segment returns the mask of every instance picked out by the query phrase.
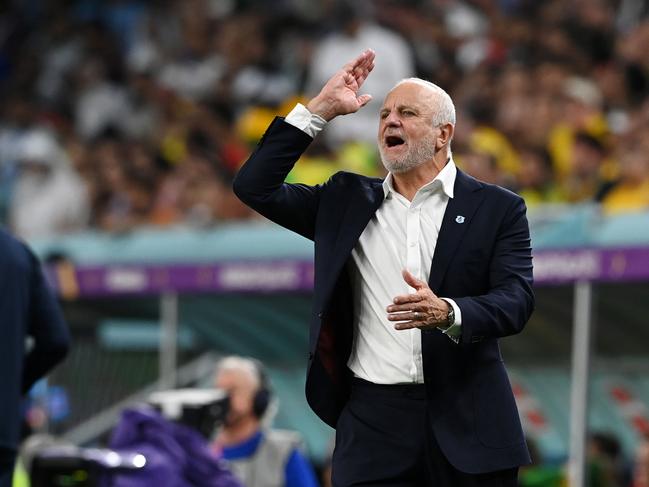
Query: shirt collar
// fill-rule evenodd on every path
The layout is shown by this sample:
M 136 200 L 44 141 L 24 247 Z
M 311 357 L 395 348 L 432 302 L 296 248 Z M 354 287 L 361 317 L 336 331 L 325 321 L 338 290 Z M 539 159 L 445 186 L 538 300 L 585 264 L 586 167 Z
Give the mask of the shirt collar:
M 454 186 L 457 173 L 457 168 L 451 156 L 446 164 L 433 180 L 421 187 L 418 191 L 431 191 L 441 184 L 443 192 L 450 198 L 454 198 Z M 386 199 L 390 193 L 395 192 L 393 185 L 393 177 L 392 173 L 388 173 L 382 184 L 383 188 L 384 196 Z

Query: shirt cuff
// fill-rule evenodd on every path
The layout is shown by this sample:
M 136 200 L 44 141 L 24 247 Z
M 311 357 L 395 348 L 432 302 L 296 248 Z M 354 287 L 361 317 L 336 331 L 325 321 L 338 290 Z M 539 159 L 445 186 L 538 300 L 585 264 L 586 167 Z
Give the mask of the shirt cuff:
M 461 329 L 462 319 L 461 311 L 459 307 L 453 299 L 447 298 L 440 298 L 448 303 L 453 308 L 455 317 L 454 322 L 449 324 L 446 328 L 439 328 L 440 330 L 456 343 L 459 343 L 462 331 Z
M 300 103 L 298 103 L 285 118 L 285 122 L 286 122 L 301 130 L 310 136 L 314 138 L 318 133 L 322 131 L 327 122 L 323 118 L 316 114 L 311 113 L 305 106 Z

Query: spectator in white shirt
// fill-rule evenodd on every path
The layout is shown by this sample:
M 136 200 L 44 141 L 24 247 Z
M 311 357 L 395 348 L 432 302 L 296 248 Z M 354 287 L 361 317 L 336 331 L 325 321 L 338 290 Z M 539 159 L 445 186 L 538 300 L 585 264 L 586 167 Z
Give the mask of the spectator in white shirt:
M 335 71 L 339 68 L 341 59 L 349 59 L 368 46 L 372 46 L 377 54 L 377 58 L 374 75 L 366 81 L 366 89 L 368 93 L 386 93 L 400 80 L 414 75 L 415 70 L 412 51 L 404 39 L 397 33 L 381 26 L 373 21 L 369 10 L 362 8 L 366 4 L 362 2 L 357 3 L 345 2 L 335 12 L 335 19 L 340 22 L 341 30 L 330 34 L 317 44 L 311 60 L 307 90 L 312 95 L 316 94 Z M 342 142 L 355 141 L 364 141 L 370 144 L 375 144 L 375 126 L 381 104 L 380 100 L 371 100 L 365 108 L 354 117 L 341 117 L 331 122 L 328 126 L 325 136 L 328 143 L 333 146 Z
M 40 129 L 36 129 L 23 139 L 18 158 L 19 171 L 10 201 L 10 223 L 15 232 L 24 239 L 43 238 L 84 228 L 88 222 L 89 206 L 86 188 L 81 178 L 75 173 L 61 147 L 50 134 Z

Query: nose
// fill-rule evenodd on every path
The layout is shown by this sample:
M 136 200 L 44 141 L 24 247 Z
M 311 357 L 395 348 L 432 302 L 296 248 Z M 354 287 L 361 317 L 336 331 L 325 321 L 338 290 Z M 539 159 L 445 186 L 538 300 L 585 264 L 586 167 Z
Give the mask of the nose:
M 401 121 L 398 115 L 394 112 L 390 112 L 384 119 L 384 124 L 391 127 L 399 126 L 401 125 Z

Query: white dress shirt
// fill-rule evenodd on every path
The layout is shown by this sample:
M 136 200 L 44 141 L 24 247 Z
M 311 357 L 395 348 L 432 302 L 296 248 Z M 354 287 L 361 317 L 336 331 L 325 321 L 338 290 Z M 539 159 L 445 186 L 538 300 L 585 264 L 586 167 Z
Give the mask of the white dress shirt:
M 385 200 L 366 226 L 352 252 L 351 278 L 354 295 L 354 340 L 351 353 L 347 364 L 355 376 L 377 384 L 423 383 L 424 379 L 421 346 L 421 330 L 416 328 L 408 330 L 395 330 L 394 322 L 388 321 L 386 308 L 396 296 L 414 292 L 403 279 L 401 270 L 406 269 L 419 279 L 427 282 L 439 232 L 448 201 L 452 197 L 457 169 L 452 158 L 433 180 L 419 189 L 411 202 L 392 187 L 392 175 L 388 174 L 383 183 Z M 326 123 L 321 117 L 311 113 L 302 105 L 297 105 L 285 120 L 313 137 L 321 131 Z M 443 298 L 454 308 L 455 322 L 443 332 L 456 342 L 461 330 L 461 312 L 454 300 Z

